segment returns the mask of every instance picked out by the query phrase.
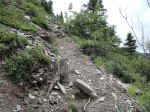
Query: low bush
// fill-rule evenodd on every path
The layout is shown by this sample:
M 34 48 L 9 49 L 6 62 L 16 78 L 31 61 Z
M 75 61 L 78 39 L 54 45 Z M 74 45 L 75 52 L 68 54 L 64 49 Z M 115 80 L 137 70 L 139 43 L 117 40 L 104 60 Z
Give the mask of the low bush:
M 0 55 L 2 56 L 6 56 L 10 55 L 15 52 L 16 52 L 16 49 L 21 48 L 21 49 L 25 47 L 26 45 L 30 45 L 29 44 L 26 38 L 22 36 L 18 36 L 17 34 L 13 33 L 0 32 Z
M 44 54 L 45 53 L 41 50 L 36 48 L 32 49 L 26 49 L 16 55 L 11 56 L 11 57 L 6 59 L 6 63 L 8 66 L 8 78 L 14 82 L 17 83 L 21 81 L 26 81 L 30 80 L 31 76 L 32 73 L 38 71 L 39 68 L 43 65 L 48 65 L 50 62 L 50 57 Z

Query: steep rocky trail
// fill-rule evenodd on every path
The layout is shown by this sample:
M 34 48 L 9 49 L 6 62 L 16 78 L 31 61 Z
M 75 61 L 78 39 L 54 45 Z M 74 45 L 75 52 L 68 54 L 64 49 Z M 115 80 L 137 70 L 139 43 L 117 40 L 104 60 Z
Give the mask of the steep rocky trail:
M 46 55 L 50 56 L 51 62 L 59 66 L 59 61 L 65 59 L 69 62 L 69 71 L 70 81 L 69 79 L 70 85 L 63 85 L 60 78 L 57 82 L 61 83 L 67 92 L 67 94 L 63 94 L 59 86 L 55 83 L 53 87 L 51 88 L 51 92 L 49 92 L 49 87 L 53 82 L 55 78 L 56 74 L 58 66 L 56 68 L 56 72 L 47 70 L 47 68 L 43 68 L 37 69 L 37 73 L 31 73 L 30 76 L 38 76 L 38 80 L 42 78 L 46 75 L 47 79 L 46 83 L 41 83 L 41 86 L 36 85 L 35 87 L 29 87 L 25 85 L 20 84 L 16 85 L 11 82 L 7 77 L 7 71 L 4 69 L 6 65 L 5 61 L 0 61 L 0 112 L 72 112 L 67 110 L 67 105 L 73 104 L 79 112 L 119 112 L 115 110 L 120 108 L 121 112 L 127 112 L 128 108 L 135 109 L 136 105 L 135 100 L 129 97 L 127 93 L 127 85 L 122 83 L 116 78 L 111 74 L 106 72 L 104 68 L 98 68 L 92 61 L 89 57 L 84 55 L 81 51 L 79 45 L 75 43 L 72 39 L 65 34 L 64 35 L 63 26 L 59 26 L 51 23 L 48 27 L 52 30 L 46 31 L 42 29 L 39 29 L 38 33 L 21 32 L 15 29 L 10 29 L 11 32 L 17 32 L 18 35 L 21 35 L 28 39 L 28 41 L 32 43 L 32 47 L 26 45 L 26 48 L 31 49 L 34 47 L 41 48 Z M 97 94 L 97 98 L 93 98 L 85 94 L 84 92 L 74 85 L 74 83 L 77 79 L 81 79 L 87 84 L 88 84 L 95 90 Z M 57 55 L 53 52 L 53 48 L 50 47 L 50 40 L 54 40 L 52 39 L 56 39 L 57 47 L 56 45 L 59 55 Z M 62 67 L 63 71 L 65 71 L 65 67 Z M 59 76 L 62 74 L 58 72 Z M 138 112 L 134 110 L 133 112 Z M 73 84 L 70 83 L 73 82 Z
M 106 72 L 105 71 L 103 68 L 97 68 L 95 64 L 86 56 L 81 53 L 80 50 L 79 46 L 75 43 L 74 43 L 72 39 L 68 37 L 64 37 L 66 38 L 59 38 L 57 47 L 60 54 L 63 58 L 67 58 L 69 60 L 71 73 L 70 74 L 70 78 L 73 82 L 74 81 L 77 79 L 81 79 L 85 81 L 87 83 L 91 85 L 96 91 L 98 95 L 98 98 L 93 100 L 89 103 L 88 104 L 87 108 L 88 112 L 115 112 L 117 108 L 121 108 L 122 110 L 122 112 L 127 112 L 127 108 L 131 108 L 130 107 L 134 109 L 134 106 L 132 105 L 135 105 L 133 99 L 129 98 L 127 94 L 126 87 L 126 85 L 120 82 L 119 79 L 113 77 L 113 75 Z M 84 106 L 88 99 L 88 98 L 80 102 L 79 100 L 78 104 L 80 104 L 81 108 Z M 78 73 L 76 73 L 72 71 L 76 71 Z

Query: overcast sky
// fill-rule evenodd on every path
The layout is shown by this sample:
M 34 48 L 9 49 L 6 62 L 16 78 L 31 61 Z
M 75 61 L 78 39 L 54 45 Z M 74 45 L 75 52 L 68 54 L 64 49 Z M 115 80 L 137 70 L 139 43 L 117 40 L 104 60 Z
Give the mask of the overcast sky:
M 130 31 L 130 30 L 123 18 L 121 16 L 119 12 L 119 9 L 120 7 L 123 13 L 128 15 L 130 23 L 133 23 L 136 30 L 138 35 L 140 35 L 140 31 L 141 29 L 139 25 L 140 21 L 143 23 L 145 32 L 145 36 L 148 38 L 150 30 L 150 9 L 147 5 L 146 0 L 103 0 L 104 5 L 107 10 L 108 22 L 113 25 L 116 25 L 116 30 L 117 34 L 121 39 L 123 42 L 126 38 L 127 33 Z M 53 0 L 54 4 L 53 2 L 54 11 L 55 13 L 66 12 L 68 9 L 69 4 L 72 3 L 73 5 L 73 10 L 76 11 L 80 11 L 81 7 L 83 4 L 88 2 L 88 0 Z

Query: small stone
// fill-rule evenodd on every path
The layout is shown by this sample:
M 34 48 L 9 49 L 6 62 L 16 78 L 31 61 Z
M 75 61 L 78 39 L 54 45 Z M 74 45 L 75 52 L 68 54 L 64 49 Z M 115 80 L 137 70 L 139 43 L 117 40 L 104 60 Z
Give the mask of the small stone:
M 36 97 L 31 94 L 30 94 L 27 96 L 31 99 L 36 99 L 34 98 Z
M 58 93 L 56 92 L 52 92 L 51 95 L 58 95 Z
M 104 77 L 101 77 L 100 80 L 104 80 Z
M 16 112 L 18 112 L 22 110 L 21 105 L 19 105 L 17 104 L 16 108 Z
M 40 73 L 44 73 L 44 69 L 43 68 L 39 69 L 38 73 L 39 72 Z
M 73 86 L 73 82 L 70 82 L 68 86 L 71 87 Z
M 34 108 L 36 109 L 40 107 L 37 105 L 33 105 L 33 109 Z
M 78 70 L 73 71 L 76 73 L 74 74 L 80 75 L 82 73 Z
M 106 97 L 102 97 L 98 99 L 98 102 L 104 102 L 105 98 Z
M 43 101 L 46 102 L 47 102 L 47 99 L 43 98 Z
M 118 99 L 116 94 L 114 93 L 112 93 L 112 97 L 113 96 L 115 101 L 117 101 L 117 99 Z
M 56 85 L 55 84 L 54 89 L 59 90 L 60 88 Z
M 43 78 L 39 78 L 39 81 L 43 81 Z
M 38 104 L 42 104 L 43 103 L 41 99 L 42 98 L 38 98 Z
M 25 19 L 30 20 L 30 16 L 24 16 Z

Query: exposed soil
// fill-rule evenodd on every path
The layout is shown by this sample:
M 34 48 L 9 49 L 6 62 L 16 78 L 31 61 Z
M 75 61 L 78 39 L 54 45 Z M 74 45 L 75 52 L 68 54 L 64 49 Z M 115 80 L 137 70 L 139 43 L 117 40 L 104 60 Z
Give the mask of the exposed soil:
M 123 110 L 120 112 L 127 112 L 127 106 L 130 105 L 130 106 L 134 105 L 132 99 L 128 97 L 127 92 L 125 87 L 124 89 L 125 84 L 121 83 L 118 79 L 113 77 L 113 75 L 106 72 L 104 70 L 102 71 L 98 68 L 96 66 L 89 58 L 81 53 L 78 45 L 72 41 L 72 39 L 68 37 L 66 37 L 64 38 L 58 39 L 58 49 L 61 56 L 68 59 L 70 64 L 70 67 L 71 71 L 77 70 L 82 74 L 74 74 L 73 71 L 70 75 L 71 78 L 69 78 L 73 81 L 77 79 L 81 79 L 88 83 L 89 84 L 95 89 L 98 94 L 98 98 L 93 100 L 89 103 L 88 104 L 87 108 L 88 112 L 115 112 L 118 104 L 122 109 L 126 109 L 123 111 Z M 88 100 L 87 96 L 85 99 L 75 100 L 75 101 L 82 110 L 79 110 L 82 112 L 84 106 Z M 98 100 L 99 98 L 99 102 Z

